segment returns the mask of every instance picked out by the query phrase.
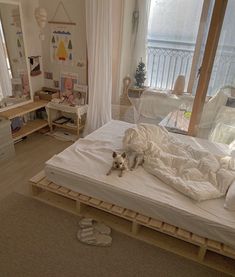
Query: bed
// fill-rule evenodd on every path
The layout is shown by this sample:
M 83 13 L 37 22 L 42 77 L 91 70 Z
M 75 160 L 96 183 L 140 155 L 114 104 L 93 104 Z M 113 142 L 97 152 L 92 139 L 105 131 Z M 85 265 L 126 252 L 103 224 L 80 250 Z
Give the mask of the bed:
M 46 163 L 45 172 L 48 179 L 53 182 L 59 185 L 80 193 L 105 201 L 110 202 L 117 205 L 163 221 L 185 229 L 198 235 L 218 241 L 222 242 L 235 248 L 235 212 L 228 211 L 224 207 L 224 198 L 199 202 L 194 201 L 183 195 L 153 176 L 148 173 L 141 167 L 134 171 L 125 173 L 120 179 L 114 171 L 109 177 L 106 174 L 112 162 L 112 150 L 122 151 L 122 140 L 125 130 L 134 125 L 119 121 L 111 121 L 82 140 L 78 141 L 61 153 L 53 157 Z M 212 143 L 205 140 L 179 135 L 171 135 L 178 136 L 181 140 L 198 148 L 205 148 L 216 154 L 228 154 L 228 150 L 225 145 Z

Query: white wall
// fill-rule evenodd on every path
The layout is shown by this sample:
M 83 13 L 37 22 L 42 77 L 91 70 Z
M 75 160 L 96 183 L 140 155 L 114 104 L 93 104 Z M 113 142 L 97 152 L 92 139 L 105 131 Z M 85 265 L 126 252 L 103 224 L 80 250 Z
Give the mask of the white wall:
M 69 65 L 59 64 L 51 61 L 50 52 L 51 28 L 52 24 L 47 24 L 44 30 L 45 39 L 42 43 L 43 68 L 45 72 L 53 72 L 53 79 L 59 81 L 61 72 L 69 72 L 78 74 L 78 83 L 83 84 L 87 84 L 87 66 L 86 43 L 86 38 L 85 15 L 85 0 L 64 0 L 63 2 L 66 9 L 72 21 L 77 24 L 73 27 L 73 47 L 74 55 L 73 53 L 74 62 L 73 66 Z M 48 20 L 51 20 L 54 15 L 57 6 L 60 1 L 58 0 L 39 0 L 40 7 L 42 7 L 46 9 L 48 16 Z M 56 16 L 55 21 L 68 21 L 63 9 L 59 8 L 58 13 Z M 45 86 L 54 87 L 53 80 L 44 79 Z M 85 67 L 78 67 L 77 64 L 79 60 L 85 63 Z

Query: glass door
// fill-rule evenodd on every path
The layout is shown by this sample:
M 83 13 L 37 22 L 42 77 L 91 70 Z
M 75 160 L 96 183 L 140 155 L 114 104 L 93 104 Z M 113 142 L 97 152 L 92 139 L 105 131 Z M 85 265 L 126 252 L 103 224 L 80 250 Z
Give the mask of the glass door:
M 206 94 L 209 101 L 204 104 L 204 106 L 200 122 L 198 128 L 198 136 L 208 139 L 215 142 L 218 142 L 230 145 L 235 148 L 235 28 L 234 30 L 235 22 L 234 12 L 235 8 L 235 0 L 228 0 L 227 6 L 217 48 L 210 79 Z
M 197 74 L 200 58 L 203 52 L 203 44 L 206 36 L 205 34 L 208 30 L 208 24 L 211 13 L 211 5 L 212 1 L 194 0 L 152 0 L 150 10 L 148 32 L 147 59 L 147 81 L 146 83 L 149 88 L 142 93 L 141 100 L 139 107 L 139 122 L 148 122 L 161 125 L 165 127 L 170 131 L 180 133 L 187 134 L 194 100 L 194 95 L 192 95 L 192 90 Z

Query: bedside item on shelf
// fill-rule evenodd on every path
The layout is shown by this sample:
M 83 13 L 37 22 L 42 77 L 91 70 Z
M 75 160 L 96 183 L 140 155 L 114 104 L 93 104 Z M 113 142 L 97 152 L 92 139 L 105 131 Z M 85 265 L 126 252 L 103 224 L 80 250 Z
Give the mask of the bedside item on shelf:
M 62 103 L 74 106 L 76 105 L 75 100 L 75 95 L 73 94 L 73 90 L 76 83 L 77 85 L 77 81 L 78 77 L 76 73 L 62 73 L 61 76 L 61 90 L 60 88 L 62 99 Z
M 0 157 L 0 161 L 6 160 L 7 159 L 13 157 L 15 153 L 13 141 L 11 133 L 11 124 L 10 120 L 0 117 Z
M 56 119 L 52 121 L 55 123 L 58 124 L 64 124 L 70 121 L 71 119 L 72 118 L 68 118 L 66 117 L 62 116 Z
M 176 80 L 174 85 L 173 92 L 171 93 L 178 95 L 182 95 L 184 93 L 185 81 L 185 76 L 183 75 L 179 75 Z
M 88 86 L 86 85 L 81 85 L 75 84 L 74 87 L 73 92 L 75 100 L 76 105 L 80 106 L 81 105 L 86 105 L 88 102 Z
M 40 99 L 50 101 L 55 98 L 59 98 L 59 93 L 58 89 L 49 88 L 47 87 L 43 87 L 42 90 L 35 92 L 36 97 L 37 96 L 39 96 Z
M 22 117 L 15 117 L 17 118 L 13 118 L 11 122 L 11 129 L 13 133 L 14 133 L 20 130 L 23 125 L 23 122 Z

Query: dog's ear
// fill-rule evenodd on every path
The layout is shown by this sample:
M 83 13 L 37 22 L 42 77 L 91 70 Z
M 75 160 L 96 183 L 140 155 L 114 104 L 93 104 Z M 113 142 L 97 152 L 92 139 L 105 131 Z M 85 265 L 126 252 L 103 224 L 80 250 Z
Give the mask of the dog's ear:
M 121 156 L 124 158 L 126 158 L 126 153 L 124 151 Z
M 114 159 L 117 155 L 117 153 L 115 152 L 113 152 L 113 155 L 112 155 Z

